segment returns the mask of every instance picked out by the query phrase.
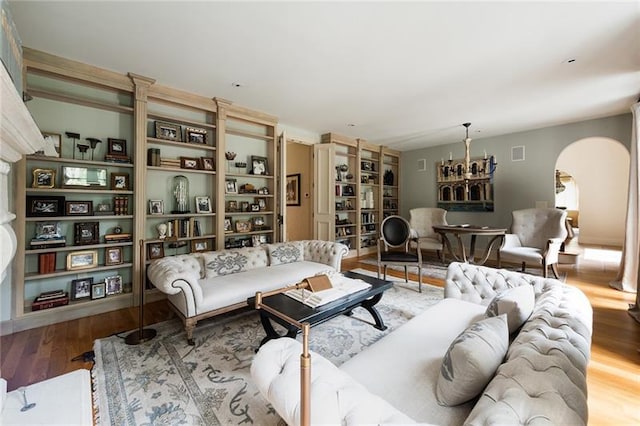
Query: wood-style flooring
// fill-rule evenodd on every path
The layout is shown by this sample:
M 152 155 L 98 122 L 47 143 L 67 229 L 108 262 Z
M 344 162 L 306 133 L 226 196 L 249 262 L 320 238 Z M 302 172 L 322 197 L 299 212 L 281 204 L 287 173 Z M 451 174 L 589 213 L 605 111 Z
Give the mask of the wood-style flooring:
M 600 260 L 596 251 L 594 261 L 581 256 L 580 267 L 560 266 L 560 271 L 568 273 L 567 283 L 579 287 L 588 297 L 594 309 L 593 324 L 592 355 L 588 372 L 590 425 L 640 425 L 640 325 L 627 314 L 628 304 L 635 300 L 634 295 L 610 289 L 608 283 L 615 277 L 617 266 L 613 263 Z M 130 308 L 24 331 L 0 338 L 0 375 L 8 381 L 8 390 L 62 374 L 80 368 L 91 368 L 91 362 L 72 361 L 72 359 L 93 348 L 93 340 L 115 334 L 122 334 L 137 327 L 137 308 Z M 152 324 L 175 317 L 166 302 L 161 301 L 148 304 L 145 310 L 145 324 Z M 362 268 L 373 270 L 372 266 L 360 262 L 356 259 L 348 259 L 343 262 L 343 270 Z M 428 283 L 442 286 L 441 280 L 425 279 Z

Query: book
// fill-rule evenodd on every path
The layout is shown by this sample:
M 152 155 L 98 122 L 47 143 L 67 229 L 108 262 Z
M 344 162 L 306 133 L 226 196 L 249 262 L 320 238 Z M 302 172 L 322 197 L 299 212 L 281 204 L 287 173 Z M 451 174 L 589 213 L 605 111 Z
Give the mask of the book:
M 36 311 L 61 306 L 68 305 L 69 301 L 68 293 L 64 292 L 62 296 L 56 298 L 52 298 L 47 300 L 39 300 L 41 301 L 35 300 L 32 304 L 32 311 Z
M 316 308 L 354 293 L 368 289 L 372 286 L 362 280 L 348 278 L 338 273 L 326 274 L 332 286 L 327 289 L 314 292 L 303 288 L 288 290 L 284 294 L 312 308 Z M 310 279 L 315 281 L 315 276 Z M 321 286 L 322 289 L 327 286 Z
M 65 292 L 61 289 L 56 289 L 58 290 L 46 291 L 48 292 L 43 292 L 34 300 L 39 301 L 46 300 L 54 298 L 59 298 L 64 296 Z

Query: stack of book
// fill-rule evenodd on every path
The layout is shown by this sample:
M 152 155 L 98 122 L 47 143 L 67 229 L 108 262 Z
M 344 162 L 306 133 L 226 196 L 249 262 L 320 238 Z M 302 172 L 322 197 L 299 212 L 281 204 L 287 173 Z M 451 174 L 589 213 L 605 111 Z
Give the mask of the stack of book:
M 202 233 L 199 221 L 192 218 L 184 219 L 177 219 L 171 220 L 167 222 L 168 227 L 167 230 L 167 237 L 176 237 L 180 238 L 189 237 L 194 237 L 201 236 Z
M 117 243 L 128 242 L 132 241 L 132 234 L 128 233 L 120 233 L 116 234 L 105 234 L 104 239 L 106 244 L 107 243 Z
M 180 168 L 181 164 L 179 159 L 175 159 L 165 158 L 164 157 L 160 159 L 160 166 L 163 167 L 176 168 Z
M 56 252 L 49 252 L 47 253 L 40 253 L 38 259 L 39 260 L 38 267 L 38 274 L 46 274 L 55 272 L 56 260 Z
M 161 164 L 160 153 L 160 149 L 158 148 L 150 148 L 148 149 L 147 158 L 147 165 L 150 166 L 160 166 Z
M 68 305 L 69 301 L 68 294 L 61 289 L 60 290 L 56 290 L 42 293 L 36 298 L 32 304 L 32 311 L 34 311 L 56 307 L 66 305 Z
M 116 196 L 113 198 L 114 204 L 114 211 L 115 215 L 127 215 L 128 213 L 128 197 L 126 196 Z
M 30 245 L 30 249 L 34 250 L 37 249 L 49 249 L 59 247 L 66 247 L 66 238 L 63 237 L 61 238 L 39 239 L 35 238 L 31 240 Z

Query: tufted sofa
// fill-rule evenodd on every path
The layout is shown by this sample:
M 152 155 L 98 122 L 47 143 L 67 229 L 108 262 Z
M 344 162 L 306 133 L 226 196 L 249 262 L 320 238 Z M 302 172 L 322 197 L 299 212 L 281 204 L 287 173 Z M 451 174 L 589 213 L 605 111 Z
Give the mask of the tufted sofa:
M 295 284 L 307 277 L 329 271 L 340 271 L 342 257 L 348 253 L 348 248 L 344 244 L 317 240 L 307 240 L 284 243 L 270 244 L 254 247 L 186 254 L 162 258 L 152 262 L 147 271 L 149 279 L 159 290 L 168 295 L 168 299 L 172 307 L 184 322 L 189 344 L 193 344 L 193 330 L 199 320 L 247 306 L 247 299 L 259 291 L 264 292 Z
M 338 367 L 316 354 L 312 354 L 311 417 L 314 424 L 351 424 L 415 423 L 446 425 L 533 424 L 584 425 L 588 420 L 586 374 L 590 352 L 592 309 L 585 295 L 579 290 L 554 279 L 547 279 L 519 273 L 460 263 L 451 263 L 448 269 L 445 287 L 445 299 L 408 322 Z M 498 360 L 497 371 L 489 376 L 487 385 L 482 385 L 480 393 L 469 401 L 455 406 L 440 405 L 436 396 L 443 358 L 460 334 L 485 318 L 487 307 L 494 298 L 520 286 L 533 287 L 532 311 L 521 327 L 507 338 L 504 357 Z M 299 424 L 299 356 L 302 346 L 294 339 L 277 339 L 269 342 L 262 347 L 253 361 L 251 371 L 258 388 L 289 425 Z

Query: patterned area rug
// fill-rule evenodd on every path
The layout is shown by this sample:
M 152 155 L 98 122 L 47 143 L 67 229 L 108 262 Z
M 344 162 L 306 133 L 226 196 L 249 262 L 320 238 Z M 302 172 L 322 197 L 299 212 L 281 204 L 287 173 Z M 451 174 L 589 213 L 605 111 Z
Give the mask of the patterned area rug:
M 152 340 L 136 346 L 127 346 L 121 337 L 113 336 L 95 341 L 96 362 L 92 372 L 97 423 L 103 425 L 174 425 L 178 424 L 201 425 L 224 425 L 237 424 L 280 425 L 284 423 L 252 383 L 249 370 L 255 351 L 265 334 L 256 311 L 244 312 L 221 316 L 199 323 L 194 332 L 195 346 L 187 345 L 182 323 L 177 319 L 153 325 L 159 335 Z M 339 365 L 443 298 L 443 288 L 423 284 L 423 293 L 417 293 L 417 283 L 400 281 L 384 295 L 377 307 L 388 329 L 380 331 L 372 327 L 373 320 L 365 310 L 357 307 L 352 317 L 340 316 L 311 329 L 310 348 Z M 360 269 L 354 270 L 371 276 L 376 274 Z

